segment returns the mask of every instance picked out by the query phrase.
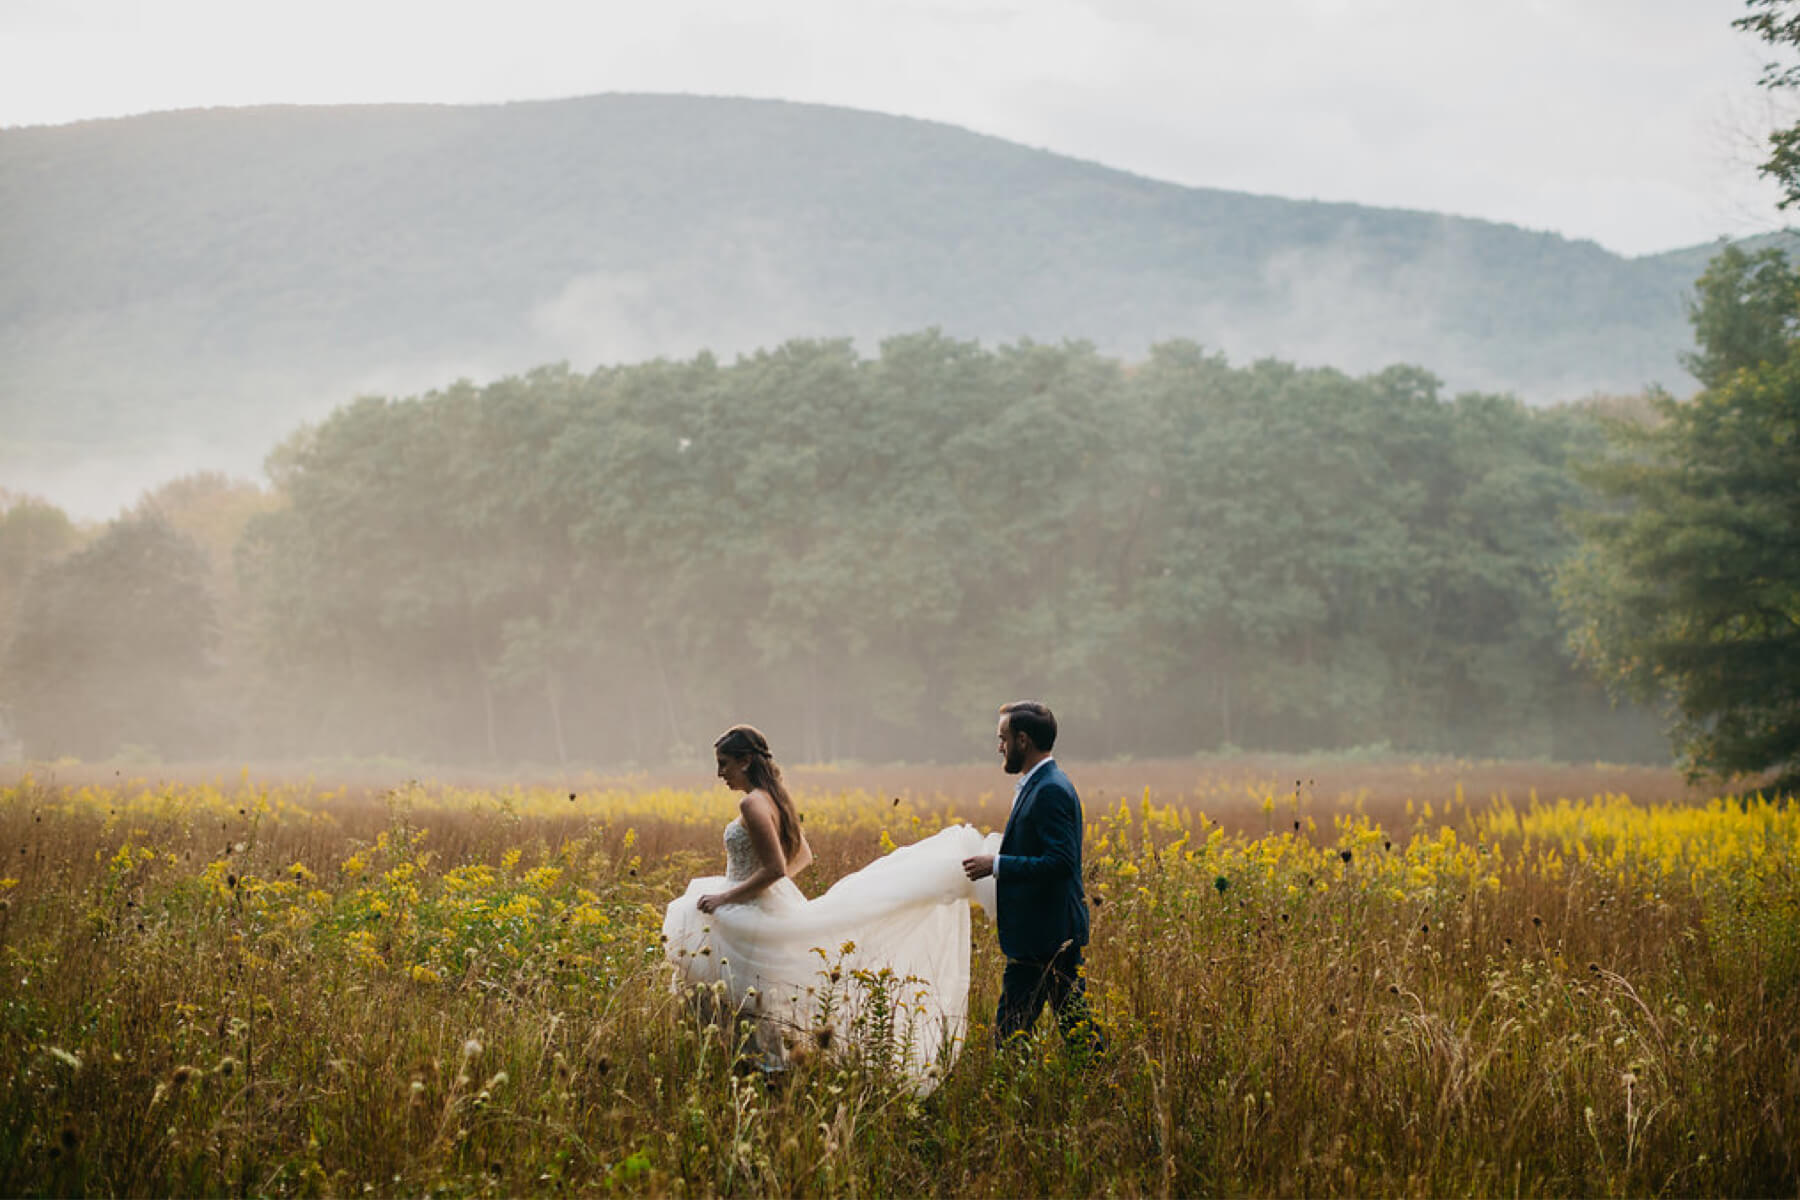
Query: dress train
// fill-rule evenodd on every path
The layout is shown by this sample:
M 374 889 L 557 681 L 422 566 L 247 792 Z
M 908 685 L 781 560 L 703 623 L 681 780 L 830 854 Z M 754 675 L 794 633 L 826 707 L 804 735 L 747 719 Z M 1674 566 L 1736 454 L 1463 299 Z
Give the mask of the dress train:
M 783 878 L 751 900 L 702 914 L 696 906 L 701 895 L 726 890 L 736 876 L 696 878 L 665 910 L 664 947 L 681 985 L 713 986 L 733 1012 L 752 1019 L 765 1065 L 775 1067 L 812 1050 L 839 1047 L 877 1055 L 905 1074 L 920 1092 L 929 1092 L 954 1061 L 966 1031 L 970 956 L 970 902 L 978 903 L 993 918 L 996 889 L 992 878 L 971 883 L 962 872 L 963 858 L 996 851 L 1000 836 L 958 824 L 879 858 L 809 902 L 790 879 Z

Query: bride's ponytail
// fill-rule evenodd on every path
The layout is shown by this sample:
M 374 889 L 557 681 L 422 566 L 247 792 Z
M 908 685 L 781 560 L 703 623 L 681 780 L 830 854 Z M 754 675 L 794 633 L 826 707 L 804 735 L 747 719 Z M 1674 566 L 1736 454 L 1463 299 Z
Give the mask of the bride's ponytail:
M 799 851 L 801 844 L 800 822 L 797 811 L 783 781 L 780 770 L 773 760 L 766 737 L 758 729 L 748 725 L 734 725 L 714 742 L 715 752 L 746 759 L 746 777 L 752 788 L 764 791 L 776 805 L 778 819 L 778 834 L 784 855 L 791 858 Z

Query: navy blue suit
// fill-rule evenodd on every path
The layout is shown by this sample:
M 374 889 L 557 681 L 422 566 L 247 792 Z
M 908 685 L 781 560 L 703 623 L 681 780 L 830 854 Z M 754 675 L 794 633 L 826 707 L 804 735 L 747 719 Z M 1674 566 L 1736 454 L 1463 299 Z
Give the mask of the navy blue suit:
M 1082 950 L 1089 938 L 1089 918 L 1082 880 L 1083 814 L 1075 788 L 1053 759 L 1033 773 L 1014 803 L 995 863 L 997 933 L 1007 961 L 995 1024 L 996 1042 L 1002 1044 L 1013 1034 L 1030 1031 L 1046 1001 L 1050 1002 L 1065 1040 L 1081 1041 L 1097 1052 L 1105 1043 L 1088 1014 L 1081 970 Z
M 1001 948 L 1008 958 L 1046 963 L 1068 942 L 1080 947 L 1088 942 L 1089 919 L 1082 881 L 1083 816 L 1079 798 L 1065 773 L 1053 759 L 1041 767 L 1018 796 L 1004 831 L 995 868 L 998 935 Z

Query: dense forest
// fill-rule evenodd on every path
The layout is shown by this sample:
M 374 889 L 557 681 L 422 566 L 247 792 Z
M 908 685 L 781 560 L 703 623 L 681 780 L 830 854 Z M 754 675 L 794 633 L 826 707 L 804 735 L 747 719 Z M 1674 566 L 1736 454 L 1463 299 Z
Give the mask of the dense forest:
M 1151 755 L 1225 748 L 1309 750 L 1387 745 L 1399 751 L 1585 759 L 1667 757 L 1657 724 L 1643 709 L 1617 709 L 1574 669 L 1551 575 L 1574 547 L 1565 511 L 1589 501 L 1574 466 L 1602 452 L 1594 406 L 1537 410 L 1504 395 L 1443 395 L 1431 374 L 1404 366 L 1361 377 L 1269 360 L 1238 367 L 1190 342 L 1166 342 L 1130 366 L 1084 342 L 981 344 L 930 330 L 888 339 L 866 357 L 847 340 L 796 340 L 725 363 L 709 354 L 580 373 L 561 366 L 409 398 L 363 398 L 287 439 L 269 458 L 273 493 L 215 478 L 181 480 L 101 531 L 83 533 L 46 504 L 15 501 L 0 519 L 0 554 L 31 569 L 5 598 L 12 630 L 3 686 L 17 736 L 30 756 L 296 757 L 397 755 L 435 762 L 641 764 L 687 759 L 732 720 L 761 723 L 795 760 L 958 760 L 985 753 L 997 704 L 1029 694 L 1058 708 L 1075 755 Z
M 987 344 L 1089 338 L 1102 353 L 1140 362 L 1153 342 L 1192 337 L 1242 363 L 1264 356 L 1364 373 L 1394 362 L 1428 363 L 1451 390 L 1508 391 L 1539 404 L 1660 385 L 1685 393 L 1683 299 L 1713 247 L 1633 259 L 1549 233 L 1437 214 L 1250 195 L 1152 180 L 935 123 L 815 105 L 686 96 L 618 95 L 504 106 L 390 106 L 191 111 L 0 132 L 0 469 L 11 484 L 101 512 L 193 463 L 248 473 L 275 439 L 355 394 L 412 394 L 462 376 L 487 380 L 560 360 L 585 368 L 712 351 L 728 358 L 798 337 L 855 337 L 860 347 L 928 326 Z

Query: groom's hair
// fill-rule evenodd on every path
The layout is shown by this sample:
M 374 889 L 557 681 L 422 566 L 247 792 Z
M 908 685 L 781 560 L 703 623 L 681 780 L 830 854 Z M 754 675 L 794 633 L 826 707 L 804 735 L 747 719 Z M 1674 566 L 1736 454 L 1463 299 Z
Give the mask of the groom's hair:
M 1015 701 L 1002 706 L 1000 712 L 1008 718 L 1010 730 L 1024 733 L 1037 749 L 1046 753 L 1052 751 L 1057 735 L 1057 722 L 1049 707 L 1036 701 Z

